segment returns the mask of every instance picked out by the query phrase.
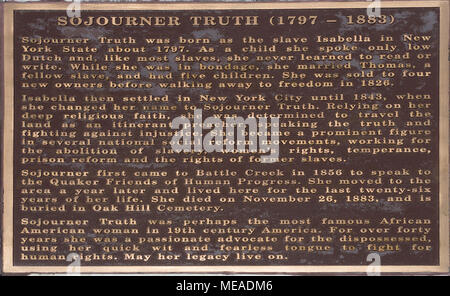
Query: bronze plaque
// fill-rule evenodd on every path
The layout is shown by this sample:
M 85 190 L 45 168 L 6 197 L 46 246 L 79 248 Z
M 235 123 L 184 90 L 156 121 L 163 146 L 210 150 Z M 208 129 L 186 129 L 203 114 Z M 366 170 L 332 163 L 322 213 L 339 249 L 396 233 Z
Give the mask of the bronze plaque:
M 447 272 L 448 268 L 448 10 L 447 1 L 403 2 L 382 2 L 308 3 L 82 4 L 80 8 L 73 4 L 3 4 L 4 33 L 3 218 L 3 273 L 60 273 L 77 271 L 89 273 L 158 273 L 181 272 L 197 273 L 406 272 Z

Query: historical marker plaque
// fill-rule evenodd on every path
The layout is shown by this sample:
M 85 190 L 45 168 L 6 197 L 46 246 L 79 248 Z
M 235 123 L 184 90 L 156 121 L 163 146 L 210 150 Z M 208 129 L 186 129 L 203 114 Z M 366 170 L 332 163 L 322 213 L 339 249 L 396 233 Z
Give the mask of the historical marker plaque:
M 368 11 L 370 3 L 128 4 L 81 5 L 81 10 L 67 10 L 67 4 L 4 5 L 3 196 L 3 272 L 66 272 L 70 264 L 78 262 L 83 272 L 365 272 L 374 259 L 383 272 L 435 272 L 448 271 L 448 3 L 430 2 L 383 2 L 381 6 Z

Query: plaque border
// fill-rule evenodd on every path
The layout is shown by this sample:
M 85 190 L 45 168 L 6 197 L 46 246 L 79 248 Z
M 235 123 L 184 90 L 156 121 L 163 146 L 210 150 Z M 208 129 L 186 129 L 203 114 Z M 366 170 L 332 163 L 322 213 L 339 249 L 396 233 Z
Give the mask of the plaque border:
M 3 113 L 3 155 L 2 172 L 3 186 L 2 269 L 2 273 L 67 273 L 67 266 L 19 266 L 13 265 L 13 144 L 14 110 L 13 106 L 14 92 L 13 13 L 17 10 L 66 10 L 70 2 L 66 3 L 8 3 L 0 4 L 0 15 L 3 7 L 3 32 L 4 92 L 2 101 Z M 440 229 L 439 242 L 439 265 L 380 265 L 380 273 L 449 273 L 449 114 L 449 70 L 448 55 L 449 33 L 449 3 L 444 0 L 433 1 L 381 1 L 381 8 L 440 7 L 439 89 L 439 225 Z M 314 273 L 366 273 L 368 265 L 285 265 L 241 266 L 222 265 L 208 266 L 189 266 L 185 265 L 171 266 L 80 266 L 80 273 L 118 274 L 125 273 L 166 274 L 170 273 L 213 274 L 235 273 L 240 274 L 289 274 Z M 367 8 L 371 2 L 323 2 L 267 2 L 261 3 L 243 2 L 161 3 L 126 3 L 126 9 L 121 2 L 109 3 L 81 3 L 81 10 L 121 10 L 125 11 L 144 10 L 170 10 L 245 9 L 253 10 L 264 9 L 298 9 Z

